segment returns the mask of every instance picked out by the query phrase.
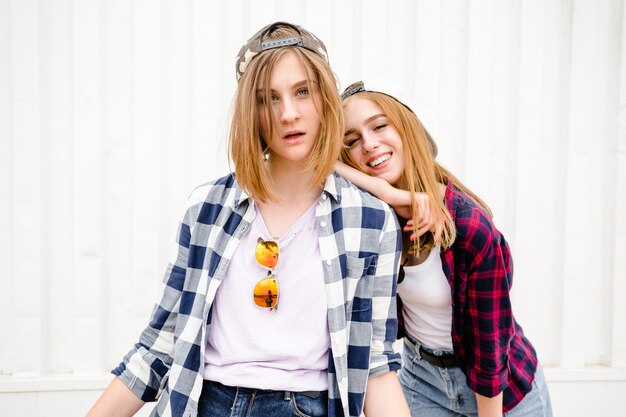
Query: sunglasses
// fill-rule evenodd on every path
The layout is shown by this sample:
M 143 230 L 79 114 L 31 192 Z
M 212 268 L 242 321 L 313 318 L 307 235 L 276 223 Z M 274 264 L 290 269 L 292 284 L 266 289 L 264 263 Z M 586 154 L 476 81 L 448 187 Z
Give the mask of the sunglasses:
M 253 298 L 256 305 L 263 308 L 268 308 L 272 311 L 277 309 L 279 291 L 278 290 L 278 284 L 274 268 L 278 265 L 279 251 L 278 243 L 271 240 L 266 241 L 259 237 L 255 250 L 255 258 L 259 265 L 268 269 L 268 275 L 257 283 L 254 288 L 253 294 Z

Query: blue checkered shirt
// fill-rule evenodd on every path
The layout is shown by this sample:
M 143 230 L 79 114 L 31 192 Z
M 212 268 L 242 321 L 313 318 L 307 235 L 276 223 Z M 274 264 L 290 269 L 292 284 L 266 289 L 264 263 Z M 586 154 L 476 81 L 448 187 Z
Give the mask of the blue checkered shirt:
M 357 188 L 337 174 L 332 174 L 327 179 L 316 210 L 316 223 L 328 305 L 327 318 L 331 344 L 328 368 L 329 394 L 329 416 L 362 416 L 367 379 L 401 368 L 401 358 L 392 348 L 397 331 L 396 308 L 396 277 L 401 247 L 401 233 L 395 216 L 386 204 Z M 204 352 L 207 333 L 211 331 L 211 307 L 217 290 L 224 277 L 238 243 L 248 231 L 256 213 L 254 201 L 238 186 L 233 173 L 199 187 L 192 194 L 177 236 L 178 255 L 166 270 L 163 294 L 138 342 L 113 372 L 143 401 L 158 401 L 151 415 L 195 417 L 203 383 Z

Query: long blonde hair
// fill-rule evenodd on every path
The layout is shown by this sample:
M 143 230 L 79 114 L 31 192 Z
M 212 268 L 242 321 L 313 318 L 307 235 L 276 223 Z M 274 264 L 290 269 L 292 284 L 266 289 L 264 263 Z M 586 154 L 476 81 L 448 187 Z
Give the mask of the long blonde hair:
M 321 102 L 316 102 L 321 121 L 316 140 L 303 168 L 314 172 L 310 186 L 323 185 L 326 178 L 332 171 L 335 163 L 339 156 L 342 145 L 344 122 L 335 74 L 326 61 L 312 51 L 295 46 L 289 46 L 264 51 L 252 60 L 239 82 L 234 101 L 234 108 L 229 141 L 229 153 L 235 167 L 235 175 L 240 186 L 255 199 L 261 201 L 276 201 L 277 195 L 265 156 L 267 146 L 263 137 L 259 113 L 258 90 L 260 85 L 264 86 L 262 99 L 271 103 L 270 79 L 272 71 L 278 61 L 288 53 L 295 53 L 308 73 L 310 90 L 318 89 Z M 296 31 L 289 27 L 281 27 L 268 36 L 269 39 L 297 35 Z M 266 105 L 266 118 L 269 122 L 268 132 L 272 132 L 276 119 Z M 317 85 L 311 85 L 311 81 L 316 81 Z
M 354 96 L 367 99 L 378 105 L 398 132 L 403 144 L 404 168 L 396 186 L 410 192 L 412 197 L 419 192 L 428 193 L 431 204 L 431 209 L 438 219 L 442 219 L 444 223 L 444 228 L 441 239 L 441 244 L 444 249 L 452 245 L 456 237 L 456 229 L 445 202 L 440 196 L 437 183 L 445 184 L 449 181 L 456 187 L 469 195 L 492 216 L 492 212 L 482 200 L 435 160 L 434 153 L 425 129 L 419 119 L 410 109 L 394 98 L 386 94 L 370 91 L 361 91 Z M 408 253 L 417 254 L 424 250 L 430 249 L 434 244 L 434 235 L 428 232 L 414 242 Z M 341 154 L 341 160 L 358 169 L 358 167 L 350 157 L 348 147 L 343 147 Z M 412 198 L 411 213 L 415 229 L 417 224 L 417 208 L 414 197 Z M 352 98 L 349 97 L 344 101 L 344 105 Z

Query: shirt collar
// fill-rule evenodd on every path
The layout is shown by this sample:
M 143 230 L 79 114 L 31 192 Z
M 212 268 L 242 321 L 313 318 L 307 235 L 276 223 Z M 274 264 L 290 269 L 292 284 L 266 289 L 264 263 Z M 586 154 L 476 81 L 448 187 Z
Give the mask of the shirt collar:
M 235 188 L 234 204 L 234 208 L 237 208 L 244 202 L 251 198 L 250 197 L 243 189 L 239 184 L 237 180 L 236 176 L 233 171 L 230 175 L 232 176 L 234 182 L 233 187 L 234 188 Z
M 332 172 L 326 179 L 324 187 L 323 192 L 333 197 L 336 202 L 339 203 L 341 202 L 341 194 L 340 192 L 341 188 L 339 184 L 340 176 L 336 172 Z
M 250 197 L 237 183 L 237 192 L 235 196 L 235 208 L 236 208 L 243 203 L 249 199 L 250 199 Z

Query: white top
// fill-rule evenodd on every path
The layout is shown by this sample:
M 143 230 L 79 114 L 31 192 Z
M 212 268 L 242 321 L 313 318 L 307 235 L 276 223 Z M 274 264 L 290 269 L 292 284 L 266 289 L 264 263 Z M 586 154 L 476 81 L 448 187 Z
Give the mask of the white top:
M 442 268 L 440 253 L 440 246 L 434 246 L 427 259 L 419 265 L 409 266 L 404 266 L 405 278 L 398 286 L 397 291 L 403 302 L 403 313 L 406 331 L 415 337 L 426 347 L 436 349 L 452 350 L 451 328 L 452 318 L 452 308 L 451 289 Z
M 319 391 L 328 389 L 327 369 L 330 340 L 327 325 L 327 301 L 315 220 L 316 203 L 304 213 L 280 239 L 271 238 L 259 211 L 251 224 L 251 229 L 241 241 L 234 254 L 223 281 L 218 290 L 212 309 L 211 330 L 208 334 L 205 355 L 204 379 L 216 381 L 225 385 L 277 390 L 304 391 L 312 390 Z M 279 289 L 278 307 L 276 311 L 258 307 L 253 301 L 253 290 L 258 281 L 267 276 L 267 270 L 256 262 L 254 252 L 259 236 L 265 240 L 276 240 L 279 246 L 279 260 L 275 270 Z

